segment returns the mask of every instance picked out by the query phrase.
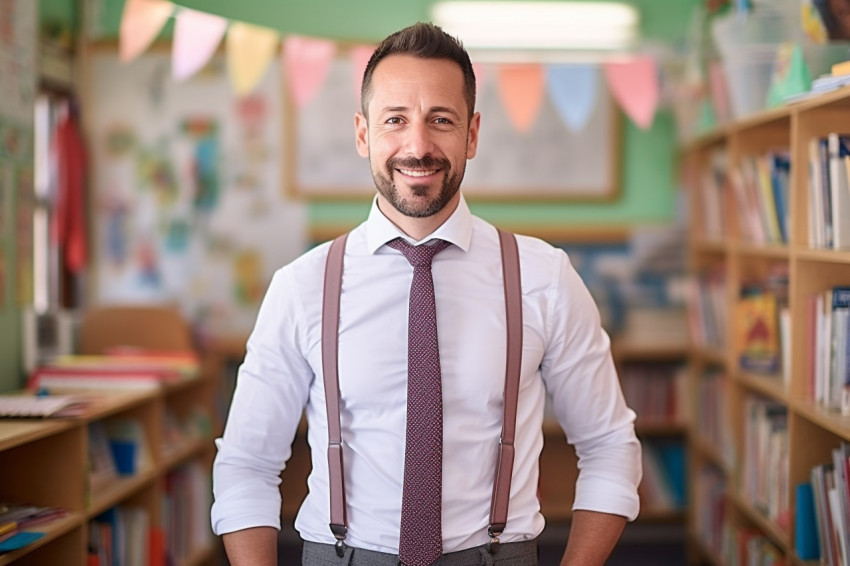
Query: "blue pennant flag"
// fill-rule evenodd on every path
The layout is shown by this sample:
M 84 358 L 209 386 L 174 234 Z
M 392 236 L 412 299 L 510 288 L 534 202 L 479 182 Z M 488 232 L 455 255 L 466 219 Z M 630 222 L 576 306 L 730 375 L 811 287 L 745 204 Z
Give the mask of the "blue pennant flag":
M 547 66 L 547 88 L 550 99 L 561 117 L 570 130 L 576 132 L 582 131 L 590 120 L 597 102 L 598 78 L 598 67 L 590 64 L 559 64 Z

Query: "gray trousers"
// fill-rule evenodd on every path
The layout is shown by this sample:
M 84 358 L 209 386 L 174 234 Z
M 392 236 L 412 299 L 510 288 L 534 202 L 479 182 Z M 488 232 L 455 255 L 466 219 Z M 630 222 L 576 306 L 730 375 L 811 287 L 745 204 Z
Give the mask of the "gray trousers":
M 536 540 L 500 544 L 497 552 L 491 554 L 484 545 L 442 555 L 432 566 L 538 566 L 538 552 Z M 398 556 L 369 550 L 347 547 L 343 556 L 338 558 L 334 545 L 303 541 L 302 566 L 400 566 Z

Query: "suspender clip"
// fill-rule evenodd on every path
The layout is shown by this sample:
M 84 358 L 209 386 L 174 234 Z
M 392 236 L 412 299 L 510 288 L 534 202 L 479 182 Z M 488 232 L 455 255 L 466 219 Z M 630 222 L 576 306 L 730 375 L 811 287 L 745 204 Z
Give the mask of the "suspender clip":
M 347 545 L 344 543 L 347 533 L 347 526 L 330 523 L 330 529 L 336 539 L 335 547 L 336 553 L 338 557 L 343 557 Z
M 488 528 L 488 534 L 492 539 L 487 543 L 486 547 L 489 553 L 492 555 L 497 553 L 500 543 L 499 537 L 507 526 L 503 523 L 493 523 Z

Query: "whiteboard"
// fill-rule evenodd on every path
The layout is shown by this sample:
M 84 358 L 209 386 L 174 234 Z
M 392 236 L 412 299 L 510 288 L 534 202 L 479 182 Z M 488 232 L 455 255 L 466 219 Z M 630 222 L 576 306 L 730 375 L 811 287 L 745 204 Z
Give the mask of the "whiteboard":
M 523 199 L 610 200 L 617 195 L 619 188 L 618 168 L 619 164 L 620 115 L 601 77 L 598 91 L 600 96 L 586 127 L 580 132 L 570 132 L 547 97 L 540 112 L 530 131 L 520 134 L 513 128 L 499 98 L 496 80 L 486 80 L 496 74 L 495 66 L 485 69 L 485 81 L 480 85 L 476 107 L 482 117 L 477 156 L 468 162 L 463 185 L 464 194 L 483 200 Z M 367 160 L 358 155 L 355 145 L 354 116 L 360 106 L 350 61 L 341 57 L 332 64 L 326 82 L 313 100 L 298 111 L 287 101 L 287 189 L 297 196 L 311 198 L 340 198 L 369 196 L 375 191 Z

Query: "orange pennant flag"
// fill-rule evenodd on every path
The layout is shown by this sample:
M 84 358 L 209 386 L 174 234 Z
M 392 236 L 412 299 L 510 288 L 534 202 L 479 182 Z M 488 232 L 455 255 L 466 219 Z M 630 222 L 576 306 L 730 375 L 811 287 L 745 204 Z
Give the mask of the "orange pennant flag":
M 164 0 L 126 0 L 122 13 L 119 35 L 119 57 L 122 62 L 129 62 L 146 50 L 156 37 L 174 11 L 174 6 L 171 2 Z
M 336 44 L 330 40 L 316 39 L 293 35 L 284 39 L 283 46 L 283 62 L 286 79 L 295 104 L 297 108 L 302 108 L 318 93 L 327 77 L 336 51 Z
M 172 48 L 172 76 L 179 81 L 191 76 L 202 68 L 214 54 L 227 28 L 227 20 L 214 15 L 183 8 L 177 15 Z
M 238 96 L 243 96 L 251 92 L 262 79 L 269 64 L 275 54 L 279 36 L 274 30 L 241 22 L 236 22 L 231 25 L 226 38 L 228 73 L 230 80 L 235 92 Z
M 505 64 L 498 69 L 498 85 L 500 97 L 513 126 L 521 133 L 528 132 L 533 125 L 541 109 L 545 91 L 545 79 L 542 65 L 537 64 Z
M 604 64 L 604 70 L 609 88 L 620 107 L 639 128 L 647 130 L 652 124 L 659 101 L 659 89 L 657 68 L 655 62 L 652 58 L 644 56 L 621 62 L 608 62 Z

